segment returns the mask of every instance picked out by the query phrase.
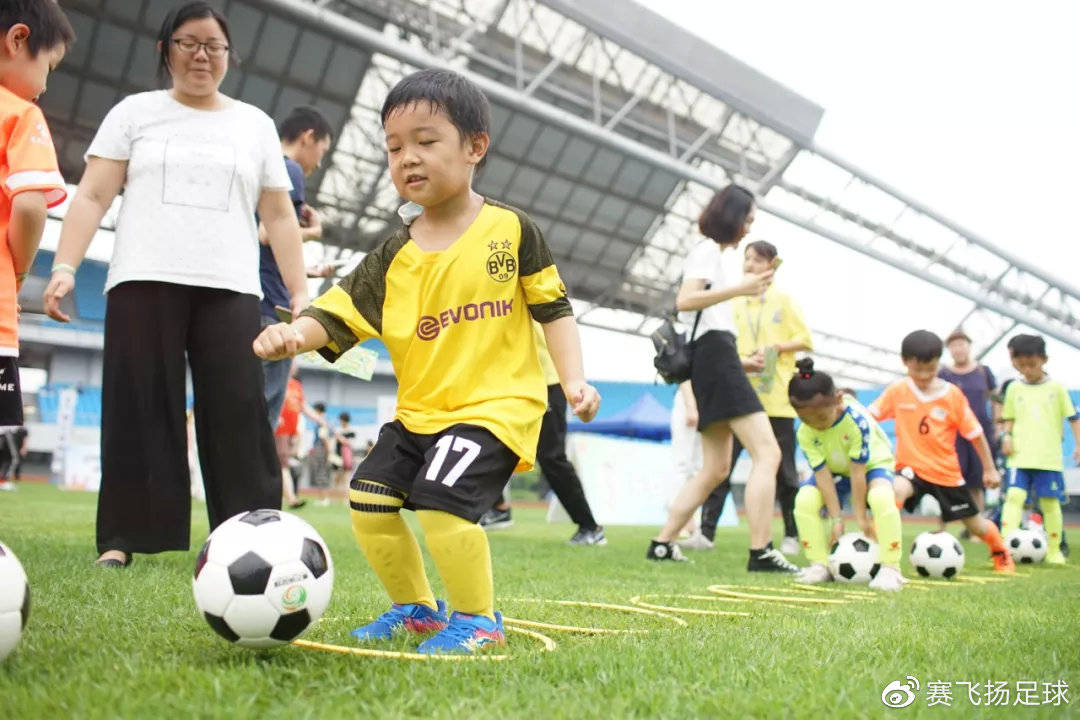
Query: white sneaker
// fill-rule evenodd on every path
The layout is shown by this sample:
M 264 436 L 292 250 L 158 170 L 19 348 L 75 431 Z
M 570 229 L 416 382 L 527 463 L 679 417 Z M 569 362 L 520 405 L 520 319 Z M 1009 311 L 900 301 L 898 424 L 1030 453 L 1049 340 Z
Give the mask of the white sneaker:
M 905 580 L 897 567 L 884 565 L 880 567 L 876 577 L 868 584 L 871 589 L 886 591 L 898 591 L 902 590 Z
M 0 491 L 13 491 L 17 489 L 13 481 L 0 481 Z
M 825 565 L 819 563 L 815 563 L 801 570 L 794 580 L 798 583 L 809 584 L 816 584 L 833 581 L 833 578 L 829 570 Z
M 711 550 L 715 548 L 715 544 L 707 538 L 698 530 L 686 538 L 677 540 L 675 543 L 684 549 L 693 550 Z
M 797 537 L 786 536 L 782 541 L 780 545 L 780 552 L 787 556 L 798 555 L 801 551 L 801 547 Z

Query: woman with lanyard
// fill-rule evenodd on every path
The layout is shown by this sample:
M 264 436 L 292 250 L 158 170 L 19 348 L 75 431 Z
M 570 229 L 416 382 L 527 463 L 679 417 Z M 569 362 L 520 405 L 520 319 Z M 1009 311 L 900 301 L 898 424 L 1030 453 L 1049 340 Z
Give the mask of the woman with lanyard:
M 746 503 L 750 540 L 748 571 L 794 572 L 798 569 L 773 548 L 770 540 L 775 478 L 782 457 L 760 400 L 749 382 L 736 349 L 731 301 L 742 296 L 761 296 L 771 284 L 774 268 L 766 266 L 732 283 L 725 276 L 721 255 L 723 250 L 736 248 L 751 226 L 754 216 L 754 199 L 750 190 L 731 184 L 713 197 L 700 216 L 698 226 L 705 238 L 690 250 L 684 264 L 683 282 L 676 300 L 678 311 L 700 312 L 696 335 L 692 340 L 692 366 L 691 387 L 695 397 L 703 454 L 703 468 L 683 486 L 670 505 L 666 525 L 650 544 L 646 557 L 651 560 L 685 560 L 674 539 L 711 492 L 728 478 L 734 438 L 750 452 L 753 466 L 747 483 Z
M 51 318 L 67 323 L 59 302 L 74 289 L 75 271 L 113 199 L 124 190 L 108 277 L 102 388 L 102 477 L 97 520 L 98 565 L 125 568 L 134 554 L 188 549 L 191 523 L 185 424 L 185 371 L 190 364 L 196 432 L 211 529 L 240 511 L 281 506 L 281 476 L 267 414 L 261 364 L 251 348 L 259 329 L 259 245 L 255 216 L 257 209 L 289 291 L 294 315 L 308 304 L 298 222 L 288 193 L 291 186 L 273 121 L 263 111 L 218 92 L 233 54 L 226 18 L 204 2 L 191 2 L 166 15 L 158 37 L 159 72 L 172 78 L 171 89 L 133 94 L 110 110 L 87 150 L 87 167 L 63 224 L 51 279 L 43 297 Z
M 753 387 L 764 408 L 781 451 L 781 460 L 775 480 L 776 498 L 780 504 L 784 525 L 784 538 L 779 549 L 783 554 L 792 555 L 800 552 L 794 513 L 794 503 L 799 484 L 795 463 L 796 442 L 794 424 L 796 413 L 788 399 L 787 387 L 795 372 L 795 352 L 812 350 L 811 335 L 803 320 L 799 309 L 791 297 L 770 284 L 761 295 L 739 297 L 731 302 L 737 337 L 737 350 Z M 695 534 L 681 544 L 692 549 L 709 548 L 714 541 L 717 524 L 730 490 L 730 476 L 712 492 L 702 507 L 700 535 Z M 779 267 L 778 249 L 769 242 L 760 240 L 748 244 L 744 254 L 743 270 L 747 275 Z M 732 469 L 743 448 L 736 436 L 731 462 Z

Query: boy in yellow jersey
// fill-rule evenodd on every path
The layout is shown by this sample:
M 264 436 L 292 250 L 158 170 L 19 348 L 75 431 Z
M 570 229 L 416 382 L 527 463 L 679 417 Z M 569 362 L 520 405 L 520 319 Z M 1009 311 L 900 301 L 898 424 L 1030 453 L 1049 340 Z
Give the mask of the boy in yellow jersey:
M 1009 534 L 1018 529 L 1025 502 L 1031 493 L 1039 498 L 1049 545 L 1046 562 L 1052 564 L 1066 564 L 1066 559 L 1060 547 L 1063 533 L 1063 521 L 1060 498 L 1064 491 L 1062 446 L 1064 421 L 1068 421 L 1077 444 L 1073 452 L 1073 461 L 1080 463 L 1080 418 L 1063 384 L 1049 378 L 1044 369 L 1047 358 L 1044 338 L 1036 335 L 1018 335 L 1010 340 L 1009 349 L 1014 367 L 1021 373 L 1022 379 L 1011 383 L 1006 391 L 1002 415 L 1004 426 L 1002 452 L 1006 457 L 1009 470 L 1009 481 L 1002 513 L 1002 535 L 1008 540 Z
M 76 37 L 69 21 L 53 0 L 3 0 L 0 6 L 0 354 L 0 432 L 14 431 L 23 425 L 23 407 L 18 375 L 18 292 L 29 271 L 40 242 L 47 217 L 47 209 L 61 203 L 66 197 L 65 183 L 59 171 L 57 158 L 45 117 L 35 101 L 45 90 L 49 72 L 57 66 Z M 0 490 L 15 489 L 5 476 L 0 481 Z
M 869 584 L 871 588 L 889 591 L 901 591 L 904 581 L 899 568 L 901 549 L 901 522 L 892 483 L 894 459 L 888 438 L 866 410 L 853 398 L 837 390 L 830 375 L 814 370 L 811 358 L 799 359 L 797 373 L 789 382 L 788 395 L 802 422 L 797 434 L 798 441 L 814 471 L 814 477 L 801 487 L 795 499 L 795 517 L 805 553 L 812 564 L 801 572 L 796 581 L 806 583 L 826 582 L 833 579 L 827 565 L 826 539 L 820 516 L 821 507 L 826 508 L 831 522 L 830 543 L 835 542 L 844 531 L 842 507 L 844 497 L 850 494 L 856 519 L 863 534 L 878 539 L 880 568 Z M 867 507 L 873 512 L 873 523 L 867 516 Z
M 584 379 L 578 333 L 566 291 L 538 228 L 524 213 L 478 195 L 470 188 L 474 172 L 483 163 L 490 141 L 490 107 L 479 87 L 449 70 L 424 70 L 406 77 L 391 90 L 382 109 L 389 167 L 396 189 L 415 212 L 401 214 L 408 223 L 368 254 L 351 274 L 319 298 L 294 323 L 268 326 L 252 344 L 257 355 L 271 360 L 315 349 L 332 361 L 358 342 L 377 336 L 388 346 L 399 386 L 395 419 L 381 429 L 375 446 L 359 466 L 350 485 L 351 522 L 360 547 L 391 598 L 392 607 L 375 621 L 351 632 L 359 640 L 386 639 L 399 628 L 417 632 L 441 631 L 419 645 L 419 653 L 472 653 L 485 646 L 505 643 L 501 615 L 494 611 L 491 560 L 485 532 L 475 523 L 500 495 L 513 470 L 531 468 L 548 399 L 530 324 L 533 317 L 542 325 L 566 397 L 579 418 L 589 422 L 598 411 L 600 396 Z M 426 578 L 418 543 L 398 511 L 403 507 L 415 510 L 454 612 L 447 620 L 445 602 L 435 599 Z

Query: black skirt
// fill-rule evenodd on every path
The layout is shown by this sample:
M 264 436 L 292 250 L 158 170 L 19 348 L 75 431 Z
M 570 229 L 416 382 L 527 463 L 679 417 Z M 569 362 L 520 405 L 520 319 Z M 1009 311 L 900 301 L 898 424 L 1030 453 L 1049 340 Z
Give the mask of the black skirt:
M 711 330 L 699 337 L 693 342 L 691 382 L 699 413 L 698 431 L 702 431 L 713 423 L 764 411 L 763 407 L 748 379 L 737 352 L 734 335 L 730 332 Z

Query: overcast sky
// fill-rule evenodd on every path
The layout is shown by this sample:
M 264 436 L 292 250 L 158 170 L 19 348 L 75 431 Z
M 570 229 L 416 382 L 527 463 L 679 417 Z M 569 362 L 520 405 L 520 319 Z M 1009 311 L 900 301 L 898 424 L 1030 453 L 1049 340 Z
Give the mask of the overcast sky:
M 1080 159 L 1080 94 L 1078 88 L 1080 4 L 1067 2 L 1004 3 L 971 1 L 870 3 L 826 0 L 799 2 L 704 0 L 640 0 L 645 4 L 826 109 L 815 141 L 990 240 L 1070 279 L 1079 261 L 1075 167 Z M 775 241 L 787 261 L 776 281 L 802 303 L 810 326 L 896 348 L 903 335 L 920 325 L 944 333 L 963 317 L 972 304 L 895 270 L 761 214 L 752 235 Z M 651 380 L 649 343 L 585 329 L 587 373 L 594 378 Z M 1074 387 L 1080 387 L 1080 353 L 1051 342 L 1049 371 Z M 1008 371 L 1008 357 L 1001 348 L 986 359 L 995 371 Z M 643 357 L 641 362 L 612 362 L 612 357 Z

